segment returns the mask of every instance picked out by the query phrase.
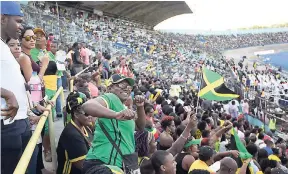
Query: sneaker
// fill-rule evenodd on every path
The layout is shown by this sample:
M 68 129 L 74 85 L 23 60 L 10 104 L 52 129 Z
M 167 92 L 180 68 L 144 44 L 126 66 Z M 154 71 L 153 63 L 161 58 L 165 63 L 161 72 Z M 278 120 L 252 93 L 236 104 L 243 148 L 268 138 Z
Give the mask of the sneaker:
M 50 151 L 46 151 L 48 152 L 44 152 L 44 157 L 46 162 L 52 162 L 52 155 Z

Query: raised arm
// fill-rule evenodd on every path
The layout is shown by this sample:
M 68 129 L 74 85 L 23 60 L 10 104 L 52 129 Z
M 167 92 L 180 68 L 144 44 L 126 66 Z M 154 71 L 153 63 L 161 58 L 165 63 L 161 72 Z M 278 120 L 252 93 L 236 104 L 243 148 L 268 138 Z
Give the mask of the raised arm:
M 179 138 L 172 144 L 172 148 L 171 146 L 167 151 L 171 153 L 174 157 L 178 152 L 179 154 L 182 150 L 187 140 L 190 135 L 190 133 L 194 134 L 196 132 L 197 128 L 197 119 L 195 115 L 193 115 L 190 119 L 190 121 Z
M 145 129 L 146 121 L 146 116 L 144 108 L 144 104 L 145 100 L 144 96 L 137 95 L 136 97 L 135 95 L 135 103 L 137 107 L 137 114 L 138 118 L 135 121 L 137 129 L 138 130 L 143 130 Z
M 225 123 L 224 123 L 223 127 L 214 134 L 211 136 L 210 135 L 209 145 L 213 147 L 214 143 L 218 140 L 218 137 L 219 139 L 222 135 L 223 134 L 231 129 L 233 126 L 231 122 L 227 122 Z

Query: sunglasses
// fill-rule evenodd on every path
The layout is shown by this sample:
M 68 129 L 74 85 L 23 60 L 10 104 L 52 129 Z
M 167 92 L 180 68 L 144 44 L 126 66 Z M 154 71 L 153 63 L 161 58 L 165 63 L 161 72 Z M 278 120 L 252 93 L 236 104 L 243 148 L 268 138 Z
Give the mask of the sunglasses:
M 29 41 L 33 39 L 35 41 L 37 37 L 35 36 L 37 35 L 32 35 L 34 36 L 26 36 L 24 37 L 25 41 Z
M 122 84 L 121 83 L 119 84 L 115 85 L 122 89 L 126 89 L 131 90 L 133 89 L 131 86 Z

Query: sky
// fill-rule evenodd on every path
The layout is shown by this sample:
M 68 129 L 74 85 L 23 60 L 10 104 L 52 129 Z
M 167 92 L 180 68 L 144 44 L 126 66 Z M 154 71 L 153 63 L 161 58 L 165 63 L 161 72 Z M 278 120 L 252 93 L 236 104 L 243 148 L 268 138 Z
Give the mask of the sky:
M 159 30 L 172 30 L 170 29 L 193 30 L 222 31 L 230 29 L 235 29 L 245 27 L 251 27 L 255 25 L 261 25 L 268 26 L 274 24 L 288 23 L 288 12 L 287 8 L 288 4 L 288 0 L 187 0 L 186 2 L 189 7 L 192 10 L 193 14 L 185 14 L 176 16 L 168 19 L 164 21 L 157 25 L 154 29 Z

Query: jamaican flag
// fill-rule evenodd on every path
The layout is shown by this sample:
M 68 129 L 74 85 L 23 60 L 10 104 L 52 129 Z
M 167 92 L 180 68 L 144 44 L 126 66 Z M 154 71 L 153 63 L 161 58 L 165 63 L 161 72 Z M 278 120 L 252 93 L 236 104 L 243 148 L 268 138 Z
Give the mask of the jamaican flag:
M 243 160 L 245 160 L 251 158 L 252 158 L 252 156 L 247 150 L 243 143 L 241 141 L 236 130 L 233 127 L 231 131 L 230 144 L 230 150 L 238 150 L 239 152 L 239 157 L 237 158 L 233 157 L 237 163 L 238 167 L 238 172 L 239 170 L 243 164 Z M 246 174 L 263 174 L 254 163 L 253 160 L 249 163 L 249 164 L 246 171 Z M 238 173 L 237 171 L 236 173 Z
M 201 89 L 198 94 L 200 98 L 208 100 L 223 101 L 230 100 L 238 97 L 240 96 L 236 94 L 225 86 L 224 82 L 224 78 L 222 76 L 215 72 L 211 71 L 208 69 L 204 67 L 203 66 L 202 71 L 203 79 L 201 83 Z

